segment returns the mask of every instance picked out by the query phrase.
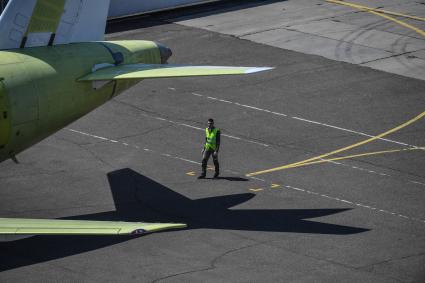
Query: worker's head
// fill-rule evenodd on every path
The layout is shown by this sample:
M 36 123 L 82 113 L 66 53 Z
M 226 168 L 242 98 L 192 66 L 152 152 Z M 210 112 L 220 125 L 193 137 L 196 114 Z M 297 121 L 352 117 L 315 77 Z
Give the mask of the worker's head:
M 211 117 L 209 120 L 208 118 L 208 127 L 211 128 L 214 126 L 214 121 Z

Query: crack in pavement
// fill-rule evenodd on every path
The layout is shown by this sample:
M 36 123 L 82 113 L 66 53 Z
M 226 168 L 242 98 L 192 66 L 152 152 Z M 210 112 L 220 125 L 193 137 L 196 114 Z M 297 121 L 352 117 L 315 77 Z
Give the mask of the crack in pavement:
M 397 261 L 406 259 L 414 257 L 424 256 L 425 254 L 425 252 L 420 252 L 420 253 L 409 255 L 398 258 L 394 258 L 385 260 L 371 264 L 363 266 L 357 268 L 355 268 L 359 270 L 368 269 L 373 269 L 375 266 L 385 264 L 393 261 Z
M 200 268 L 183 272 L 173 274 L 156 279 L 150 282 L 153 283 L 158 282 L 164 280 L 165 280 L 182 275 L 184 275 L 198 272 L 202 272 L 215 269 L 216 267 L 217 262 L 223 258 L 228 255 L 236 252 L 263 244 L 263 242 L 255 242 L 257 243 L 247 245 L 237 248 L 225 251 L 225 252 L 220 254 L 212 259 L 210 262 L 208 267 Z

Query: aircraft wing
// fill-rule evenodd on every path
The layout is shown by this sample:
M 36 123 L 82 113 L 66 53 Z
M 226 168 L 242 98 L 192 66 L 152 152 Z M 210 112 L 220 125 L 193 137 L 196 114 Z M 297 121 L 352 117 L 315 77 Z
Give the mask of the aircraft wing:
M 268 67 L 242 67 L 220 66 L 194 66 L 182 65 L 160 64 L 128 64 L 126 65 L 121 65 L 108 67 L 97 70 L 78 79 L 78 81 L 92 81 L 113 80 L 136 79 L 163 78 L 201 76 L 248 74 L 273 69 Z
M 133 235 L 160 231 L 170 229 L 181 228 L 185 228 L 186 224 L 168 223 L 154 223 L 132 222 L 106 221 L 86 221 L 82 220 L 32 219 L 4 218 L 0 218 L 0 234 L 17 235 Z

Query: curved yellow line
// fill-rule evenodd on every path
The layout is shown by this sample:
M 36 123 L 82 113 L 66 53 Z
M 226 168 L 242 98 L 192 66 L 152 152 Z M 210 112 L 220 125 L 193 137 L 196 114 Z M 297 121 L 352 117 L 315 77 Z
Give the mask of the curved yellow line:
M 328 157 L 328 156 L 355 148 L 386 136 L 399 130 L 417 121 L 425 116 L 425 111 L 412 119 L 402 124 L 379 135 L 351 145 L 319 156 L 311 158 L 305 160 L 282 166 L 274 168 L 246 174 L 248 177 L 266 173 L 268 173 L 294 167 L 300 164 L 307 163 Z M 415 147 L 418 148 L 420 147 Z
M 385 14 L 412 19 L 420 21 L 425 21 L 425 18 L 409 15 L 395 12 L 379 9 L 369 7 L 357 4 L 335 0 L 326 0 L 326 2 L 343 5 L 351 7 L 368 11 L 372 11 Z
M 358 9 L 363 10 L 386 19 L 394 22 L 407 28 L 412 30 L 421 35 L 425 37 L 425 31 L 422 30 L 406 23 L 396 19 L 384 14 L 385 13 L 394 15 L 399 16 L 411 18 L 412 18 L 413 20 L 414 16 L 410 16 L 392 12 L 381 10 L 376 9 L 365 6 L 334 0 L 326 0 L 327 2 L 332 3 L 343 5 Z M 417 17 L 415 17 L 417 20 L 425 21 L 425 19 Z
M 302 163 L 288 168 L 293 168 L 311 165 L 317 164 L 334 161 L 349 159 L 366 156 L 378 155 L 383 154 L 400 152 L 405 151 L 420 150 L 424 150 L 425 148 L 425 147 L 415 147 L 417 148 L 398 149 L 381 151 L 365 153 L 340 157 L 337 158 L 327 159 L 316 161 L 306 163 Z

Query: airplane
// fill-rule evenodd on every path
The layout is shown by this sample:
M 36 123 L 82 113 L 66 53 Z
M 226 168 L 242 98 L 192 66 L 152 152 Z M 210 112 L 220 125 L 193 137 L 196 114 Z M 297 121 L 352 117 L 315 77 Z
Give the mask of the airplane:
M 9 159 L 17 162 L 16 155 L 83 116 L 144 79 L 201 76 L 247 74 L 273 69 L 268 67 L 241 67 L 173 65 L 166 63 L 173 53 L 169 48 L 157 42 L 140 40 L 104 41 L 104 36 L 109 4 L 109 0 L 10 0 L 0 18 L 0 162 Z M 0 234 L 25 235 L 51 234 L 116 235 L 140 234 L 175 228 L 184 228 L 186 224 L 172 223 L 160 223 L 97 221 L 0 218 Z

